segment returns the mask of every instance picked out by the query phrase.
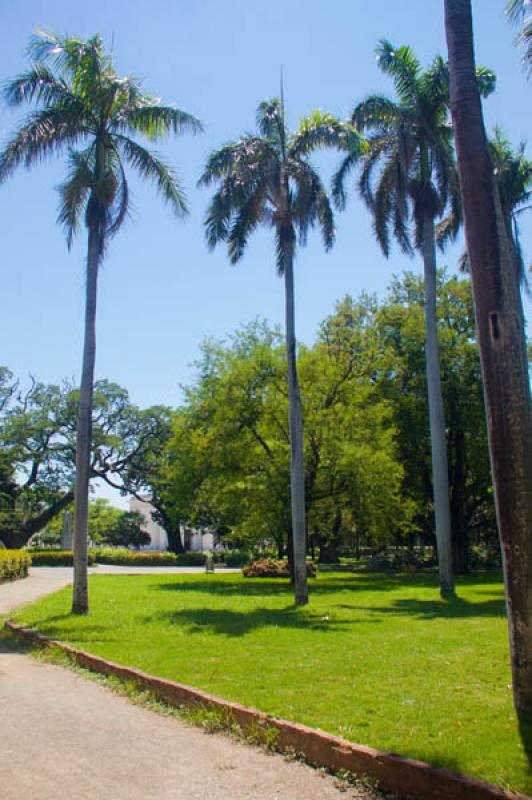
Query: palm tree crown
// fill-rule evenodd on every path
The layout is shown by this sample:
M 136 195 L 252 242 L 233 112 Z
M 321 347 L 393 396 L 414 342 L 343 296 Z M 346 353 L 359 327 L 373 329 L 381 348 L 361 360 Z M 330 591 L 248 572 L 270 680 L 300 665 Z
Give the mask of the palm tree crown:
M 3 88 L 4 99 L 11 107 L 33 102 L 39 109 L 28 116 L 0 155 L 0 182 L 4 181 L 20 164 L 28 168 L 66 148 L 68 152 L 68 174 L 60 189 L 59 221 L 64 226 L 69 248 L 84 216 L 87 226 L 98 228 L 102 245 L 118 231 L 128 215 L 129 193 L 125 170 L 126 163 L 144 178 L 152 180 L 164 199 L 178 215 L 183 215 L 187 209 L 181 183 L 172 169 L 155 153 L 140 145 L 132 136 L 139 133 L 153 140 L 170 133 L 199 132 L 203 128 L 196 118 L 174 107 L 162 105 L 157 99 L 143 92 L 140 83 L 131 77 L 119 77 L 113 68 L 111 58 L 105 54 L 101 38 L 97 35 L 85 41 L 79 38 L 40 33 L 31 40 L 29 50 L 32 61 L 30 69 L 6 83 Z
M 491 160 L 494 168 L 495 177 L 501 203 L 501 209 L 510 240 L 513 244 L 518 262 L 518 275 L 521 281 L 526 283 L 524 260 L 520 240 L 519 218 L 522 213 L 532 208 L 532 162 L 525 156 L 525 143 L 521 143 L 515 152 L 510 142 L 500 128 L 495 128 L 494 135 L 488 143 Z
M 450 211 L 444 230 L 440 232 L 439 243 L 443 245 L 447 239 L 456 236 L 461 220 L 459 187 L 454 160 L 452 128 L 448 122 L 449 88 L 448 66 L 439 55 L 424 72 L 411 48 L 406 45 L 396 49 L 388 40 L 381 40 L 376 50 L 380 69 L 392 78 L 397 96 L 396 101 L 381 95 L 373 95 L 358 103 L 353 112 L 351 122 L 360 131 L 368 134 L 368 149 L 359 178 L 359 191 L 373 214 L 375 233 L 385 255 L 389 255 L 391 234 L 395 237 L 403 251 L 410 254 L 414 248 L 421 249 L 423 238 L 423 217 L 428 212 L 434 220 Z M 345 180 L 361 158 L 356 150 L 345 157 L 333 181 L 333 194 L 340 209 L 346 204 Z M 493 90 L 496 76 L 490 71 L 479 67 L 478 82 L 484 96 Z M 413 239 L 410 224 L 411 217 L 414 224 Z
M 330 249 L 334 243 L 335 233 L 333 214 L 327 193 L 319 176 L 308 159 L 312 137 L 317 130 L 304 126 L 295 134 L 289 133 L 285 125 L 283 105 L 278 98 L 260 103 L 257 112 L 258 135 L 249 134 L 236 141 L 230 142 L 210 156 L 200 179 L 200 185 L 220 184 L 210 204 L 206 219 L 206 233 L 208 245 L 213 248 L 220 242 L 226 242 L 231 262 L 236 263 L 242 258 L 250 234 L 261 224 L 275 229 L 278 272 L 283 275 L 285 250 L 288 245 L 293 252 L 297 236 L 301 244 L 305 243 L 309 229 L 319 225 L 325 248 Z

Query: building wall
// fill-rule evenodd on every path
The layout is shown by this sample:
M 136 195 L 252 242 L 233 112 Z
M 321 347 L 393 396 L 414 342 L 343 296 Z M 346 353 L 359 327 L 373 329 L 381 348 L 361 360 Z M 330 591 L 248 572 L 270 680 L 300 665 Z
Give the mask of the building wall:
M 130 511 L 135 511 L 141 514 L 144 519 L 143 529 L 150 535 L 151 541 L 150 545 L 140 548 L 143 550 L 164 551 L 168 549 L 168 539 L 165 530 L 157 523 L 152 518 L 153 507 L 149 503 L 134 498 L 129 500 L 129 507 Z
M 141 548 L 142 550 L 153 551 L 166 551 L 168 548 L 168 539 L 164 528 L 157 523 L 152 518 L 153 508 L 149 502 L 143 501 L 134 498 L 129 500 L 129 507 L 130 511 L 135 511 L 141 514 L 144 519 L 143 529 L 151 536 L 151 544 Z M 186 550 L 198 551 L 215 549 L 214 538 L 213 533 L 193 529 L 185 528 L 181 533 L 181 538 Z

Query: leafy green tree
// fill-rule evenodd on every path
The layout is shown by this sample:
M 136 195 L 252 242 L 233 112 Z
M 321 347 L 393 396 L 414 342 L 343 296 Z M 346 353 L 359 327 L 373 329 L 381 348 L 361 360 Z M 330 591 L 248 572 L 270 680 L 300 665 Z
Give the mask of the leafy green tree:
M 134 547 L 139 550 L 141 546 L 149 545 L 151 540 L 149 534 L 141 528 L 145 520 L 139 512 L 131 511 L 119 513 L 116 517 L 106 528 L 103 534 L 102 542 L 113 546 L 122 547 Z
M 469 567 L 470 546 L 472 542 L 498 546 L 494 535 L 494 517 L 479 359 L 476 345 L 473 309 L 469 281 L 447 276 L 442 272 L 437 273 L 437 312 L 442 372 L 442 392 L 446 418 L 449 422 L 448 442 L 450 509 L 453 537 L 453 564 L 456 572 L 466 572 Z M 425 366 L 423 356 L 424 326 L 424 294 L 423 279 L 409 272 L 393 281 L 377 312 L 375 321 L 383 354 L 378 382 L 378 392 L 391 403 L 399 451 L 399 459 L 404 469 L 403 495 L 415 504 L 416 527 L 425 541 L 431 542 L 434 530 L 432 499 L 430 439 Z
M 97 545 L 101 544 L 105 542 L 107 532 L 115 528 L 123 513 L 119 508 L 113 506 L 110 501 L 104 498 L 97 498 L 89 502 L 88 532 L 90 540 Z
M 475 74 L 472 13 L 470 0 L 445 0 L 445 21 L 449 60 L 452 114 L 463 207 L 466 239 L 470 267 L 483 380 L 492 474 L 499 533 L 503 558 L 515 708 L 521 717 L 532 713 L 532 517 L 532 404 L 520 291 L 503 217 L 500 212 L 486 136 L 481 101 Z
M 76 452 L 76 424 L 80 392 L 66 382 L 62 386 L 46 385 L 33 379 L 28 387 L 22 387 L 4 367 L 0 372 L 0 539 L 11 547 L 22 547 L 34 535 L 45 528 L 72 503 Z M 150 451 L 152 438 L 157 438 L 159 430 L 159 409 L 142 411 L 131 404 L 127 391 L 103 379 L 94 383 L 90 475 L 123 490 L 125 475 L 134 467 L 141 452 Z
M 286 317 L 286 346 L 288 373 L 289 422 L 291 456 L 291 493 L 295 596 L 298 605 L 308 603 L 307 577 L 305 563 L 306 537 L 303 447 L 303 424 L 300 393 L 296 362 L 293 267 L 297 240 L 304 245 L 309 228 L 318 226 L 322 232 L 325 249 L 332 248 L 335 234 L 333 216 L 327 193 L 318 174 L 308 159 L 311 138 L 305 128 L 293 135 L 286 129 L 284 103 L 279 98 L 260 103 L 257 113 L 258 135 L 247 135 L 224 146 L 209 157 L 200 182 L 204 186 L 219 185 L 206 215 L 206 238 L 211 249 L 221 242 L 226 242 L 231 263 L 236 263 L 243 257 L 250 234 L 261 224 L 274 230 L 277 254 L 277 270 L 285 281 Z
M 361 194 L 373 216 L 376 237 L 385 255 L 389 255 L 391 235 L 395 237 L 403 251 L 410 254 L 415 249 L 422 254 L 425 279 L 425 348 L 431 436 L 434 503 L 440 574 L 440 586 L 442 595 L 454 591 L 452 560 L 447 455 L 436 315 L 436 250 L 435 221 L 450 209 L 447 237 L 455 236 L 460 222 L 460 200 L 457 174 L 455 169 L 451 127 L 448 123 L 449 86 L 447 64 L 438 56 L 425 71 L 409 46 L 396 47 L 382 39 L 376 50 L 379 65 L 383 72 L 393 79 L 398 101 L 379 95 L 369 96 L 355 107 L 351 121 L 357 129 L 368 135 L 368 146 L 358 184 Z M 334 194 L 340 206 L 345 205 L 344 181 L 360 157 L 356 151 L 347 155 L 334 179 Z M 494 87 L 494 75 L 487 70 L 479 70 L 479 82 L 487 94 Z
M 238 330 L 227 344 L 205 343 L 196 381 L 189 389 L 170 444 L 169 462 L 176 499 L 188 524 L 211 527 L 227 539 L 250 547 L 275 545 L 280 558 L 290 543 L 290 506 L 289 483 L 290 444 L 286 421 L 288 399 L 285 384 L 284 349 L 280 335 L 259 322 Z M 348 534 L 381 543 L 391 540 L 397 526 L 409 524 L 412 505 L 401 496 L 403 471 L 395 456 L 395 432 L 388 403 L 378 397 L 367 376 L 373 364 L 373 352 L 366 348 L 364 357 L 348 350 L 345 339 L 327 332 L 313 348 L 301 348 L 298 354 L 306 424 L 304 437 L 306 504 L 312 543 L 331 556 Z M 361 349 L 368 330 L 358 330 Z M 339 515 L 343 524 L 335 527 Z
M 72 612 L 88 613 L 87 570 L 87 532 L 93 390 L 96 344 L 95 329 L 98 271 L 110 240 L 120 229 L 128 216 L 129 194 L 125 164 L 135 170 L 142 179 L 154 182 L 162 197 L 180 217 L 188 211 L 181 185 L 175 173 L 158 155 L 142 146 L 133 137 L 139 134 L 153 140 L 171 133 L 198 132 L 203 128 L 197 119 L 144 93 L 139 82 L 132 78 L 117 75 L 98 35 L 86 40 L 53 34 L 39 34 L 30 41 L 31 68 L 4 86 L 4 98 L 12 107 L 35 102 L 39 109 L 28 116 L 0 155 L 0 181 L 4 181 L 20 164 L 28 168 L 66 148 L 68 152 L 68 170 L 66 180 L 59 188 L 60 197 L 59 222 L 64 226 L 69 248 L 83 219 L 88 233 L 85 326 L 77 437 L 75 505 L 74 579 Z

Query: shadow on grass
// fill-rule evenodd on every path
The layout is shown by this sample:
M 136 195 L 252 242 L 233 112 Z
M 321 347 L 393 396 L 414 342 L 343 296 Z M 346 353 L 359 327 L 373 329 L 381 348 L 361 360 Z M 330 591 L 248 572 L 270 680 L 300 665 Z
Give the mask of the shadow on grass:
M 268 627 L 279 628 L 291 628 L 306 631 L 332 632 L 353 625 L 353 620 L 346 620 L 330 619 L 327 615 L 323 616 L 306 613 L 302 616 L 292 605 L 282 609 L 269 609 L 259 608 L 246 612 L 241 612 L 224 609 L 213 609 L 203 608 L 190 610 L 186 609 L 178 611 L 162 612 L 143 618 L 145 623 L 158 622 L 187 627 L 187 632 L 192 634 L 196 633 L 211 632 L 228 636 L 239 637 L 253 631 Z
M 455 596 L 445 600 L 425 600 L 404 598 L 393 601 L 387 606 L 378 607 L 370 606 L 360 606 L 348 604 L 341 604 L 338 608 L 376 613 L 386 616 L 406 616 L 416 619 L 455 619 L 475 617 L 504 617 L 506 613 L 504 598 L 472 602 Z
M 293 596 L 293 588 L 287 579 L 227 579 L 227 576 L 221 576 L 223 580 L 218 580 L 217 576 L 200 579 L 183 580 L 182 576 L 176 576 L 176 580 L 152 585 L 151 589 L 166 591 L 207 593 L 222 596 L 238 595 L 244 597 L 254 597 L 267 595 L 288 596 Z M 322 595 L 335 592 L 343 592 L 360 590 L 369 591 L 385 591 L 405 587 L 438 587 L 437 579 L 428 575 L 383 575 L 348 574 L 336 577 L 323 576 L 309 581 L 309 591 L 311 595 Z
M 80 617 L 74 616 L 70 613 L 58 614 L 35 620 L 29 625 L 22 623 L 24 627 L 28 627 L 52 639 L 58 639 L 64 641 L 71 641 L 75 639 L 77 643 L 86 641 L 91 642 L 114 641 L 118 641 L 118 637 L 111 636 L 112 629 L 105 625 L 86 622 L 81 626 L 76 625 L 70 629 L 63 624 L 70 621 L 76 622 Z M 20 639 L 6 630 L 5 635 L 7 641 Z M 103 637 L 103 633 L 108 634 Z

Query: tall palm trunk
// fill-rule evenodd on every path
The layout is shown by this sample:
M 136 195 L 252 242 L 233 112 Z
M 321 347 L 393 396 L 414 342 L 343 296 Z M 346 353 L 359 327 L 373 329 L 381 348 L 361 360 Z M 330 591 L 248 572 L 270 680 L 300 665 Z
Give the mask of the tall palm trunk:
M 306 567 L 305 489 L 304 485 L 303 430 L 301 401 L 296 362 L 296 347 L 294 301 L 293 250 L 293 231 L 291 236 L 286 236 L 284 242 L 284 263 L 286 322 L 286 341 L 288 376 L 289 429 L 291 458 L 291 492 L 292 532 L 295 598 L 296 605 L 304 605 L 308 603 L 308 589 Z
M 92 411 L 96 340 L 95 330 L 98 271 L 102 250 L 101 233 L 98 226 L 92 226 L 89 231 L 87 268 L 84 343 L 77 432 L 74 531 L 73 549 L 74 553 L 74 571 L 72 612 L 78 614 L 88 614 L 88 502 L 92 430 Z
M 443 401 L 441 381 L 436 309 L 436 259 L 434 221 L 431 212 L 425 212 L 423 222 L 423 248 L 425 303 L 425 348 L 429 414 L 432 461 L 433 492 L 435 516 L 435 524 L 440 580 L 440 592 L 443 596 L 454 593 L 454 583 L 452 563 L 452 553 L 447 450 Z
M 492 170 L 488 153 L 481 104 L 475 77 L 471 0 L 445 0 L 446 29 L 451 81 L 451 103 L 464 213 L 466 239 L 469 257 L 483 378 L 491 464 L 498 526 L 503 558 L 513 684 L 514 705 L 521 716 L 532 713 L 532 408 L 519 289 L 513 260 L 506 242 L 506 231 L 497 213 Z

